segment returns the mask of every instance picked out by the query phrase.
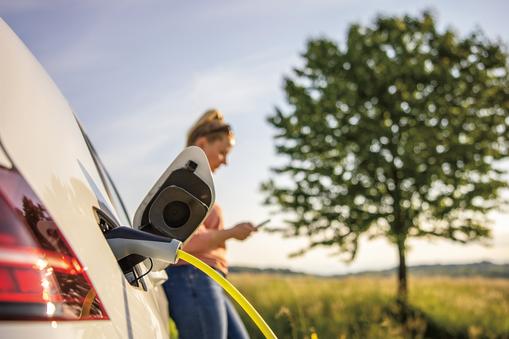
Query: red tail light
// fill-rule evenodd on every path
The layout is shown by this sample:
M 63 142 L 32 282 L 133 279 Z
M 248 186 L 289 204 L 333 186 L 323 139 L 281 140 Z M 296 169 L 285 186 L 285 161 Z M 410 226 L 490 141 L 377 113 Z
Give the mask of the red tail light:
M 14 169 L 5 169 L 0 166 L 0 320 L 108 320 L 108 316 L 82 265 L 42 203 L 22 176 Z

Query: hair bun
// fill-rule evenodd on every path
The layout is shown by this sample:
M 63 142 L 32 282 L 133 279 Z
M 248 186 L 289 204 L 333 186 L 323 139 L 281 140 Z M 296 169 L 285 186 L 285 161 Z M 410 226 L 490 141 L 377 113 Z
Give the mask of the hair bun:
M 225 121 L 223 114 L 218 109 L 212 108 L 205 111 L 202 115 L 190 129 L 187 136 L 187 145 L 191 145 L 195 141 L 198 136 L 203 135 L 215 130 L 220 129 L 224 127 L 226 132 L 231 133 L 231 128 Z
M 222 112 L 217 109 L 208 109 L 203 115 L 203 117 L 205 117 L 209 119 L 209 122 L 216 120 L 223 122 L 224 122 L 224 117 L 222 113 Z

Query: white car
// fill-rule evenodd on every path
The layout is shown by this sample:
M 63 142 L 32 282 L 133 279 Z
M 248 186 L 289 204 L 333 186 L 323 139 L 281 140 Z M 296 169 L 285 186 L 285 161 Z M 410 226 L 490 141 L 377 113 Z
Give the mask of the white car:
M 13 31 L 0 18 L 0 338 L 109 338 L 168 338 L 168 316 L 166 299 L 161 285 L 167 277 L 163 269 L 174 257 L 179 244 L 168 237 L 185 241 L 207 214 L 214 200 L 213 184 L 206 159 L 201 151 L 195 149 L 185 150 L 149 192 L 136 214 L 139 230 L 132 228 L 127 212 L 113 183 L 65 99 L 41 66 Z M 198 181 L 200 193 L 194 194 L 192 184 L 195 189 Z M 179 171 L 186 175 L 174 175 Z

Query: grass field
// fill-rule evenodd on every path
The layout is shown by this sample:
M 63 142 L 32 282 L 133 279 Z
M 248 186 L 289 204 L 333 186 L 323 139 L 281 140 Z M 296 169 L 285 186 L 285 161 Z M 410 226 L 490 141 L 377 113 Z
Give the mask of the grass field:
M 251 274 L 232 274 L 229 278 L 257 309 L 280 338 L 310 338 L 313 332 L 320 338 L 402 338 L 411 336 L 403 333 L 401 328 L 395 320 L 396 308 L 394 297 L 396 286 L 395 278 L 379 277 L 323 278 L 302 276 L 286 276 Z M 509 338 L 509 280 L 472 277 L 466 278 L 431 277 L 410 277 L 409 284 L 410 293 L 409 298 L 413 314 L 409 322 L 409 326 L 415 338 Z M 244 312 L 239 310 L 252 338 L 260 338 L 261 334 Z

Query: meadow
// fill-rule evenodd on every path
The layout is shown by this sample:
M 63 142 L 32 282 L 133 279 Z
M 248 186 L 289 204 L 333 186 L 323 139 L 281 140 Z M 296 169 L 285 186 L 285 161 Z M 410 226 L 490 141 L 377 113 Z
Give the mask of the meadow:
M 404 332 L 395 318 L 397 310 L 394 300 L 396 281 L 394 277 L 364 276 L 360 277 L 332 278 L 241 273 L 229 275 L 230 281 L 246 296 L 265 319 L 279 338 L 403 338 L 407 337 L 422 338 L 509 338 L 509 280 L 477 277 L 435 277 L 409 276 L 409 301 L 412 312 L 407 328 L 411 330 L 411 334 Z M 244 312 L 239 310 L 252 338 L 261 338 L 261 334 Z

